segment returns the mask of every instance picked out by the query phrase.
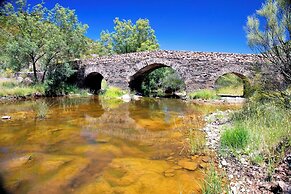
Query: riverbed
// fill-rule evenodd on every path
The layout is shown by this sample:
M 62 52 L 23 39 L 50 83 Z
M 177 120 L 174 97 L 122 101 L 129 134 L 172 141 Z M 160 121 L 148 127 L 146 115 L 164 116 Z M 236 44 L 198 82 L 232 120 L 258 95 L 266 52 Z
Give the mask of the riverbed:
M 237 107 L 216 105 L 199 105 L 175 99 L 162 99 L 144 98 L 126 103 L 116 100 L 106 100 L 93 96 L 84 98 L 52 98 L 26 101 L 0 105 L 0 116 L 6 115 L 11 116 L 11 120 L 0 120 L 0 170 L 4 188 L 11 193 L 97 193 L 200 193 L 205 173 L 210 164 L 211 156 L 206 150 L 202 149 L 197 153 L 193 153 L 189 144 L 189 129 L 198 141 L 205 139 L 205 134 L 198 129 L 204 126 L 204 115 L 217 110 L 233 109 Z M 39 103 L 45 104 L 48 110 L 44 118 L 37 117 Z

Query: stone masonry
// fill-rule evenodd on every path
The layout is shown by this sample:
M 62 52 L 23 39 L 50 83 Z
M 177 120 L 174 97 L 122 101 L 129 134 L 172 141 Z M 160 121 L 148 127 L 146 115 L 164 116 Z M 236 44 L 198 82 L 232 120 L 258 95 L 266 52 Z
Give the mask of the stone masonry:
M 78 61 L 78 83 L 82 86 L 87 86 L 90 79 L 90 84 L 91 86 L 93 81 L 100 82 L 102 78 L 106 80 L 109 85 L 119 87 L 126 90 L 131 89 L 139 92 L 144 76 L 154 70 L 161 67 L 170 67 L 176 71 L 184 81 L 188 92 L 200 89 L 213 88 L 215 85 L 215 81 L 221 76 L 227 73 L 234 73 L 243 79 L 243 80 L 252 84 L 255 74 L 255 68 L 257 64 L 262 63 L 259 55 L 249 54 L 218 53 L 210 52 L 168 51 L 164 50 L 148 52 L 141 52 L 117 55 L 95 58 L 87 59 Z M 93 75 L 98 75 L 101 79 L 92 79 Z M 95 83 L 99 87 L 100 83 Z

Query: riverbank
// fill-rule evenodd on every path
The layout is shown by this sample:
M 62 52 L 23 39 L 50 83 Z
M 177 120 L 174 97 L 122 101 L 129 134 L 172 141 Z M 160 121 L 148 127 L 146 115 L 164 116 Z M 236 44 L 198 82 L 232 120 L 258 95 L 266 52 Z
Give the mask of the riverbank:
M 223 131 L 232 126 L 231 115 L 232 111 L 219 111 L 208 115 L 205 117 L 206 125 L 202 130 L 206 133 L 206 145 L 217 154 L 218 164 L 219 168 L 223 169 L 226 174 L 229 181 L 229 189 L 233 194 L 254 193 L 291 193 L 290 180 L 290 169 L 286 161 L 288 157 L 288 151 L 284 158 L 274 170 L 274 172 L 272 175 L 272 181 L 269 181 L 265 178 L 268 177 L 268 168 L 264 165 L 257 165 L 250 161 L 247 156 L 242 153 L 236 155 L 228 153 L 223 153 L 221 148 L 220 139 L 221 135 Z

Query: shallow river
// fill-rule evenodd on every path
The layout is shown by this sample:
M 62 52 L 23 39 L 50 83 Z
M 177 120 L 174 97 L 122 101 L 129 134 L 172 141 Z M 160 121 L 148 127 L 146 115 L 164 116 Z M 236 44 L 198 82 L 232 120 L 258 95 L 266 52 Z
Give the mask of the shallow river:
M 210 157 L 205 150 L 196 150 L 199 155 L 190 156 L 191 150 L 188 142 L 197 140 L 204 143 L 204 134 L 197 129 L 203 126 L 203 115 L 218 109 L 225 109 L 230 107 L 204 106 L 172 99 L 155 99 L 145 98 L 139 101 L 124 103 L 117 101 L 107 101 L 101 100 L 95 97 L 87 98 L 61 98 L 21 102 L 4 105 L 0 105 L 0 116 L 7 115 L 11 116 L 11 120 L 0 120 L 0 168 L 2 183 L 5 189 L 11 193 L 82 193 L 87 194 L 102 193 L 143 193 L 147 194 L 162 193 L 168 194 L 175 193 L 200 193 L 205 171 L 209 166 Z M 40 103 L 49 107 L 46 117 L 42 119 L 37 117 L 38 108 Z M 193 138 L 189 139 L 189 129 Z

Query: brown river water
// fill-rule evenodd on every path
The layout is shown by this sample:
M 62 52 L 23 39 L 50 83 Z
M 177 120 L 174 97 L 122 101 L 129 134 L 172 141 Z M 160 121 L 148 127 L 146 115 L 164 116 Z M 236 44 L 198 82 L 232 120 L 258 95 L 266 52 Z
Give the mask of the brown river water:
M 192 103 L 171 99 L 157 99 L 145 98 L 127 103 L 114 100 L 106 101 L 93 96 L 85 98 L 65 98 L 45 99 L 0 105 L 0 116 L 7 115 L 11 116 L 11 120 L 0 120 L 0 173 L 4 188 L 10 193 L 49 194 L 74 193 L 94 194 L 98 193 L 103 194 L 110 193 L 127 194 L 142 193 L 146 194 L 163 193 L 168 194 L 175 193 L 201 193 L 201 188 L 206 170 L 209 165 L 210 155 L 202 150 L 199 155 L 190 156 L 189 135 L 189 129 L 193 129 L 194 139 L 200 142 L 204 140 L 204 134 L 197 129 L 203 127 L 203 116 L 218 109 L 222 110 L 234 107 L 222 106 L 196 105 Z M 47 104 L 49 109 L 44 119 L 37 118 L 36 104 L 41 102 Z

